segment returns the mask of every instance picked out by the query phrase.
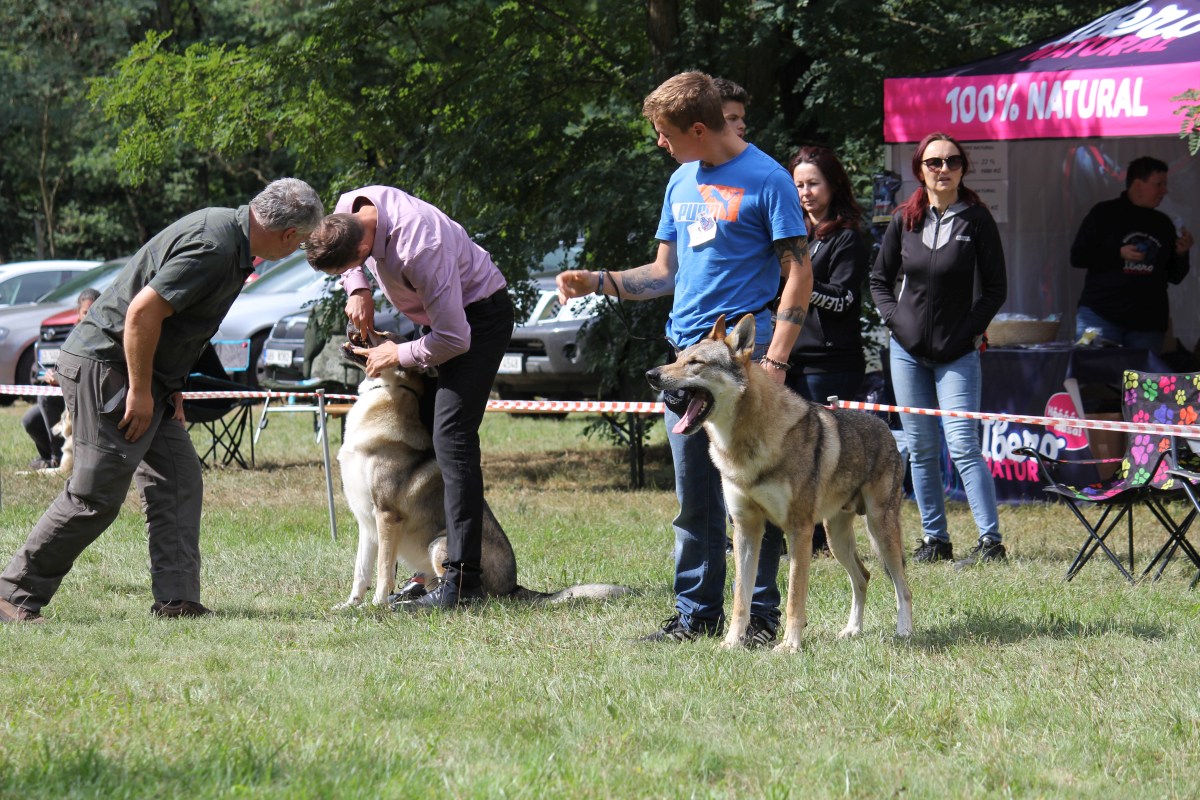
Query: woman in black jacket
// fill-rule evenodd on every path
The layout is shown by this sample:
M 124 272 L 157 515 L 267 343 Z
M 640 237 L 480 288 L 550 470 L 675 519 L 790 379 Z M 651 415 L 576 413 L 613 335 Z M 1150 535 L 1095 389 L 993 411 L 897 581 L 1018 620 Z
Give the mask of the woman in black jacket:
M 883 320 L 891 332 L 890 360 L 891 380 L 898 405 L 931 409 L 979 411 L 981 398 L 980 348 L 986 328 L 1005 300 L 1007 286 L 1005 264 L 997 226 L 986 206 L 962 181 L 971 166 L 965 150 L 949 135 L 933 132 L 917 146 L 911 167 L 921 186 L 896 211 L 884 237 L 870 280 L 872 295 Z M 913 556 L 919 562 L 953 559 L 946 517 L 937 416 L 900 414 L 908 444 L 914 490 L 924 529 L 922 540 Z M 988 465 L 981 452 L 979 421 L 943 416 L 942 425 L 951 458 L 960 475 L 979 533 L 978 543 L 963 564 L 1007 558 L 1001 539 L 994 484 Z
M 807 400 L 823 403 L 831 396 L 849 400 L 856 398 L 865 370 L 861 324 L 861 299 L 868 267 L 869 252 L 860 230 L 862 212 L 854 198 L 849 178 L 832 150 L 819 146 L 804 146 L 798 151 L 789 164 L 804 212 L 814 281 L 809 311 L 793 350 L 786 384 Z

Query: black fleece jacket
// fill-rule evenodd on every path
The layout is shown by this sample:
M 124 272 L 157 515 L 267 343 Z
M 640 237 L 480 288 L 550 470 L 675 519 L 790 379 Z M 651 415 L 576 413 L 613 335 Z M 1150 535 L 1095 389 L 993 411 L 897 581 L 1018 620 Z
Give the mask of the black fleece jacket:
M 952 204 L 941 216 L 931 207 L 922 226 L 912 231 L 905 230 L 900 214 L 894 216 L 886 231 L 870 278 L 871 293 L 883 320 L 895 338 L 910 354 L 940 363 L 953 362 L 977 346 L 978 340 L 1006 299 L 1007 283 L 1005 262 L 997 226 L 985 205 Z M 976 277 L 981 292 L 975 297 Z
M 842 229 L 822 240 L 810 238 L 809 245 L 814 283 L 810 307 L 792 353 L 792 365 L 806 373 L 851 372 L 864 370 L 865 362 L 860 321 L 863 293 L 868 268 L 869 252 L 861 232 L 850 229 Z
M 1166 331 L 1169 314 L 1168 284 L 1179 284 L 1189 272 L 1188 254 L 1176 254 L 1176 231 L 1171 219 L 1161 211 L 1134 205 L 1123 192 L 1118 198 L 1100 203 L 1093 207 L 1083 221 L 1072 246 L 1070 256 L 1072 266 L 1087 270 L 1079 303 L 1122 328 L 1143 331 Z M 1126 262 L 1119 252 L 1128 243 L 1141 247 L 1146 257 L 1143 262 Z

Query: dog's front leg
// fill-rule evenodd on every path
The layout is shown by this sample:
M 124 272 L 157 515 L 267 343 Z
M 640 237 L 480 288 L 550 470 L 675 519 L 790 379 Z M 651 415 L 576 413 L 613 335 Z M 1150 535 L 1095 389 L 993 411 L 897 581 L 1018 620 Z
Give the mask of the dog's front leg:
M 786 617 L 783 638 L 776 648 L 781 651 L 794 652 L 800 649 L 802 633 L 807 624 L 806 611 L 806 602 L 812 553 L 812 535 L 814 520 L 810 518 L 802 520 L 799 524 L 790 524 L 790 529 L 786 531 L 789 548 L 789 581 L 786 605 Z
M 757 505 L 744 496 L 732 496 L 727 492 L 727 501 L 734 520 L 734 531 L 733 535 L 735 568 L 732 615 L 729 619 L 727 634 L 722 644 L 723 648 L 736 648 L 744 646 L 744 640 L 749 626 L 750 612 L 762 541 L 765 533 L 765 517 Z
M 378 532 L 379 550 L 375 561 L 376 571 L 375 593 L 373 603 L 378 606 L 385 605 L 389 596 L 394 591 L 398 548 L 403 531 L 404 519 L 400 514 L 376 509 L 376 525 Z
M 334 608 L 347 608 L 361 605 L 371 584 L 371 574 L 374 568 L 377 550 L 377 540 L 374 531 L 360 523 L 358 548 L 356 556 L 354 574 L 351 592 L 347 600 L 339 604 Z

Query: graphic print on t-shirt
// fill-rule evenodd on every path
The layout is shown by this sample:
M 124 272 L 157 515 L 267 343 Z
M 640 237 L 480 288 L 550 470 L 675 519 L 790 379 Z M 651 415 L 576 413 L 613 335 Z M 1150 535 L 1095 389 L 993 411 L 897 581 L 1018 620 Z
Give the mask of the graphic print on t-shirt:
M 674 205 L 673 214 L 679 222 L 692 222 L 705 217 L 728 222 L 737 222 L 741 203 L 745 194 L 745 189 L 718 185 L 698 184 L 697 189 L 705 203 L 679 203 Z

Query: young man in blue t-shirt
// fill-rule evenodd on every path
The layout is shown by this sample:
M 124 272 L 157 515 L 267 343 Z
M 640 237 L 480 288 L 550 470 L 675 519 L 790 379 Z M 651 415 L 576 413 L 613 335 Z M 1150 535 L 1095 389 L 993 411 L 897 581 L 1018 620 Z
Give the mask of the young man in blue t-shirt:
M 733 321 L 748 313 L 755 314 L 760 364 L 776 382 L 782 384 L 790 353 L 805 318 L 813 286 L 802 212 L 790 175 L 774 160 L 739 137 L 723 116 L 721 94 L 711 78 L 700 72 L 686 72 L 667 80 L 645 99 L 643 113 L 657 132 L 658 142 L 681 164 L 668 183 L 657 233 L 658 251 L 654 263 L 615 273 L 574 270 L 561 273 L 557 279 L 562 300 L 595 292 L 638 301 L 673 294 L 673 305 L 665 333 L 675 348 L 684 349 L 705 336 L 721 313 Z M 665 418 L 672 450 L 680 512 L 674 521 L 676 614 L 646 639 L 656 641 L 691 641 L 702 635 L 720 636 L 724 621 L 726 514 L 719 473 L 709 457 L 707 435 L 702 431 L 690 436 L 670 432 L 680 417 L 668 407 Z M 762 546 L 746 645 L 759 647 L 774 640 L 779 617 L 779 593 L 776 583 L 781 542 L 780 530 L 769 525 Z M 786 279 L 774 329 L 769 309 L 778 289 L 781 272 Z

